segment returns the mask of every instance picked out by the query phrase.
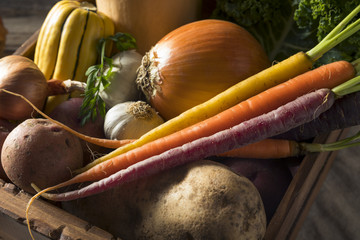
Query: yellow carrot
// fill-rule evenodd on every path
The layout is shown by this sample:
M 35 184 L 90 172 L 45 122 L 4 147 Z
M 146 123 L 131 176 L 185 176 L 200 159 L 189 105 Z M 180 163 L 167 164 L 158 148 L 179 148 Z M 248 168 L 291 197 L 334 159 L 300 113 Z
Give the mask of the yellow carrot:
M 122 147 L 118 148 L 106 155 L 102 156 L 78 171 L 81 172 L 94 166 L 99 163 L 152 141 L 178 131 L 215 115 L 233 106 L 238 103 L 247 99 L 263 91 L 287 80 L 309 70 L 314 62 L 304 53 L 301 52 L 265 70 L 244 80 L 233 86 L 209 100 L 188 110 L 181 114 L 179 116 L 169 120 L 145 134 L 137 140 Z

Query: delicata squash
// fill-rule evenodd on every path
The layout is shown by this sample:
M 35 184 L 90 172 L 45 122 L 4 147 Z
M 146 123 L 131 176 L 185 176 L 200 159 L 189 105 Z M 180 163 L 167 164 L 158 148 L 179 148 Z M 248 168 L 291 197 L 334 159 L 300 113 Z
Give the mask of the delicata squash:
M 56 3 L 49 12 L 40 30 L 35 50 L 34 61 L 45 75 L 46 79 L 55 79 L 64 80 L 71 79 L 84 82 L 86 81 L 85 73 L 88 68 L 96 63 L 98 55 L 96 46 L 100 39 L 114 34 L 114 25 L 111 19 L 97 10 L 96 6 L 92 3 L 69 0 L 63 0 Z M 48 100 L 46 113 L 58 103 L 51 103 L 51 96 Z M 68 96 L 56 97 L 55 102 L 60 102 Z

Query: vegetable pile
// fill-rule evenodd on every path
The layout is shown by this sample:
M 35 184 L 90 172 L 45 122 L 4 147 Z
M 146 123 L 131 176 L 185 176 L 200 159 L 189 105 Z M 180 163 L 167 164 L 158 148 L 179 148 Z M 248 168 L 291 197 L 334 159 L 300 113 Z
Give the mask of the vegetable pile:
M 10 56 L 0 59 L 0 124 L 1 162 L 0 175 L 32 195 L 26 210 L 29 232 L 32 238 L 29 209 L 39 195 L 50 201 L 61 201 L 63 208 L 97 224 L 120 237 L 128 239 L 177 236 L 173 239 L 192 238 L 206 238 L 216 232 L 220 238 L 233 239 L 246 238 L 263 239 L 267 226 L 291 180 L 291 173 L 284 158 L 300 158 L 310 152 L 333 151 L 358 144 L 359 134 L 334 143 L 324 144 L 311 143 L 317 134 L 360 124 L 360 115 L 351 111 L 358 108 L 360 73 L 358 44 L 360 25 L 360 5 L 355 0 L 337 4 L 332 1 L 263 1 L 259 6 L 258 1 L 234 1 L 218 0 L 211 19 L 200 19 L 181 26 L 165 35 L 145 54 L 139 53 L 136 39 L 130 33 L 114 32 L 114 21 L 88 3 L 69 0 L 62 0 L 55 5 L 44 22 L 37 41 L 34 58 L 22 56 Z M 257 172 L 264 167 L 283 184 L 272 185 Z M 104 208 L 99 212 L 88 206 L 101 204 Z M 137 222 L 136 229 L 128 230 L 131 222 Z M 266 188 L 277 194 L 270 197 Z M 235 219 L 230 224 L 226 218 L 230 216 Z M 184 203 L 173 203 L 179 197 Z M 265 164 L 258 159 L 271 159 Z M 193 209 L 201 209 L 194 215 Z

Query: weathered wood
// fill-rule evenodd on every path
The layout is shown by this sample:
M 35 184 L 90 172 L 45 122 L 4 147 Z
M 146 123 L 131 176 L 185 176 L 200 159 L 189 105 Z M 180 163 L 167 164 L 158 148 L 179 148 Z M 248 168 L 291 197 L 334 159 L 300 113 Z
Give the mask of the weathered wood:
M 31 228 L 37 232 L 43 235 L 41 239 L 67 239 L 71 240 L 80 239 L 86 240 L 90 239 L 99 240 L 110 240 L 115 239 L 111 234 L 76 217 L 70 214 L 53 204 L 42 199 L 37 199 L 30 208 L 29 215 Z M 26 218 L 25 213 L 26 207 L 31 197 L 31 195 L 19 189 L 12 184 L 0 180 L 0 211 L 3 215 L 0 215 L 0 221 L 11 223 L 10 218 L 17 223 L 18 227 L 17 229 L 11 228 L 8 229 L 7 233 L 11 232 L 22 235 L 23 239 L 29 239 L 30 236 L 27 230 Z M 3 237 L 0 234 L 0 239 L 8 239 Z M 12 224 L 12 226 L 16 226 L 16 224 Z
M 13 54 L 14 55 L 20 55 L 28 57 L 32 59 L 33 59 L 36 44 L 39 33 L 40 30 L 37 30 L 34 34 L 21 45 Z
M 311 154 L 305 156 L 299 168 L 273 217 L 269 224 L 265 238 L 269 240 L 276 239 L 295 239 L 299 231 L 312 204 L 315 199 L 336 156 L 337 152 L 321 152 L 323 153 Z M 314 139 L 314 142 L 321 143 L 327 143 L 336 141 L 343 137 L 346 131 L 344 130 L 337 130 L 339 131 L 334 131 L 327 135 L 320 136 Z

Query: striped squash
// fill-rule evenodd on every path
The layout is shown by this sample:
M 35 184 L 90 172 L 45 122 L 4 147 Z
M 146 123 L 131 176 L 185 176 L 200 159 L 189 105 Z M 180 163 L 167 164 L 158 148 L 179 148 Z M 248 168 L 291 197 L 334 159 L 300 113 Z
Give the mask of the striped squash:
M 100 39 L 114 34 L 114 25 L 111 19 L 97 10 L 96 6 L 88 2 L 83 2 L 71 0 L 63 0 L 56 3 L 50 11 L 41 27 L 35 50 L 34 61 L 38 66 L 48 80 L 53 79 L 65 80 L 70 79 L 85 82 L 86 78 L 85 73 L 88 68 L 96 63 L 98 57 L 98 53 L 96 47 Z M 55 97 L 49 97 L 47 103 L 46 112 L 50 112 L 56 105 L 68 98 L 68 96 L 59 96 Z

